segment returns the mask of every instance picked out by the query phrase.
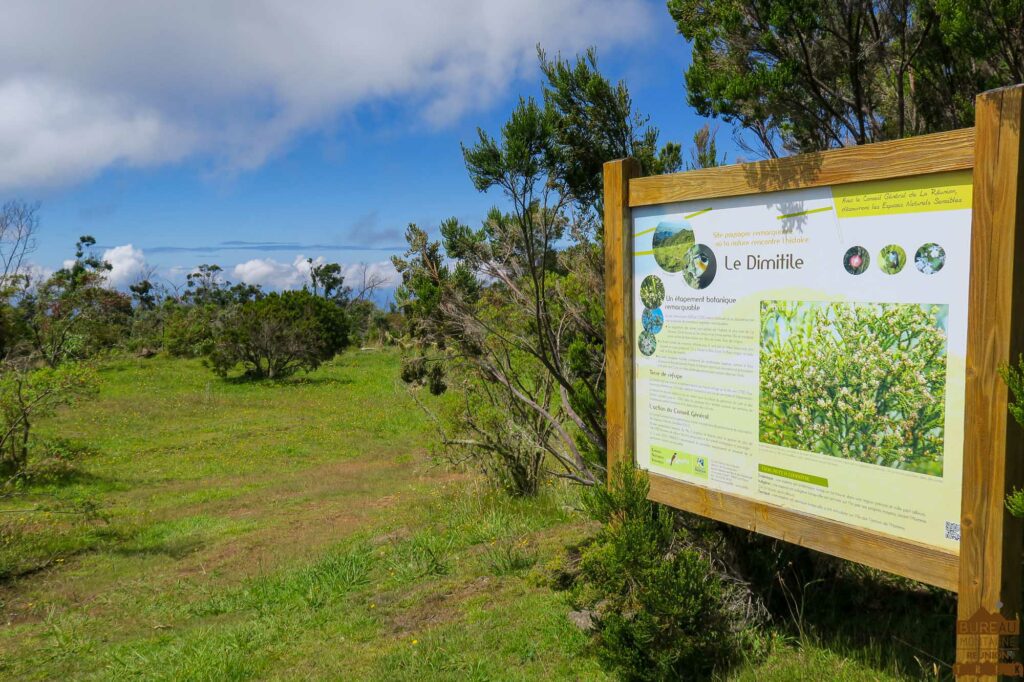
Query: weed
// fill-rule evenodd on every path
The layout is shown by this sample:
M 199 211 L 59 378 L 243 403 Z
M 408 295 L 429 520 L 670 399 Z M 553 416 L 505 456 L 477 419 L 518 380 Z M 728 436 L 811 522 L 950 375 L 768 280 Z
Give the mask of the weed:
M 538 558 L 536 553 L 528 548 L 528 540 L 524 539 L 513 543 L 506 542 L 491 548 L 487 553 L 487 563 L 493 575 L 502 576 L 518 574 L 533 567 L 537 562 Z

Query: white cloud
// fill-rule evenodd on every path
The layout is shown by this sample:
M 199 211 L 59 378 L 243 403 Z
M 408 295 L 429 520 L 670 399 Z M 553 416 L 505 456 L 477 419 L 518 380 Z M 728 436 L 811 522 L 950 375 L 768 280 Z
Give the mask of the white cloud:
M 55 269 L 32 262 L 28 262 L 22 266 L 21 274 L 27 276 L 29 282 L 34 283 L 39 283 L 47 279 L 54 274 Z
M 329 0 L 247 2 L 243 0 L 210 0 L 183 8 L 179 3 L 114 0 L 86 3 L 75 0 L 7 0 L 0 28 L 0 187 L 66 183 L 85 178 L 113 164 L 151 166 L 199 154 L 231 169 L 254 168 L 287 145 L 298 133 L 326 126 L 365 103 L 386 102 L 407 106 L 430 124 L 439 125 L 493 101 L 517 77 L 534 71 L 534 49 L 538 42 L 553 51 L 575 52 L 591 44 L 606 46 L 645 38 L 656 6 L 642 0 L 434 0 L 430 2 Z
M 137 277 L 147 271 L 148 267 L 143 250 L 135 248 L 132 244 L 126 244 L 105 250 L 101 258 L 111 264 L 112 268 L 107 274 L 107 283 L 114 288 L 122 288 L 134 282 Z
M 270 289 L 293 289 L 300 288 L 309 281 L 310 265 L 305 257 L 300 255 L 296 257 L 292 263 L 284 263 L 268 258 L 261 258 L 253 259 L 237 265 L 233 268 L 232 274 L 235 279 L 248 284 L 260 285 Z M 313 262 L 321 262 L 321 258 Z
M 192 146 L 189 133 L 177 130 L 163 121 L 158 113 L 129 105 L 113 97 L 78 92 L 66 86 L 37 79 L 29 80 L 20 79 L 0 82 L 0 181 L 0 187 L 31 186 L 74 181 L 87 177 L 98 169 L 112 164 L 143 165 L 175 160 L 188 153 Z
M 297 289 L 309 283 L 311 265 L 305 256 L 299 255 L 290 263 L 277 261 L 270 258 L 257 258 L 235 265 L 231 273 L 234 280 L 252 284 L 257 284 L 269 289 Z M 364 286 L 364 272 L 366 282 L 376 280 L 379 284 L 378 288 L 393 288 L 398 282 L 398 274 L 390 261 L 380 261 L 374 263 L 349 265 L 344 267 L 342 273 L 345 279 L 345 284 L 357 292 Z M 325 262 L 323 256 L 313 260 L 313 265 Z
M 391 261 L 380 261 L 375 263 L 350 265 L 344 268 L 345 285 L 351 287 L 356 293 L 372 280 L 380 283 L 378 288 L 390 289 L 395 287 L 400 281 L 399 275 Z

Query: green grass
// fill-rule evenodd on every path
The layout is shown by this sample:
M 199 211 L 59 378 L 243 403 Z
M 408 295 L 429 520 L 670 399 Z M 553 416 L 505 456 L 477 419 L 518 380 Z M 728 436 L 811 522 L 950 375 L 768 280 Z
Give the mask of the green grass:
M 567 594 L 550 590 L 547 577 L 571 545 L 594 531 L 577 513 L 576 490 L 567 486 L 547 486 L 536 500 L 511 499 L 486 487 L 475 476 L 450 472 L 431 461 L 432 427 L 397 383 L 398 357 L 391 352 L 352 352 L 311 375 L 273 384 L 218 381 L 196 362 L 166 359 L 118 360 L 103 368 L 99 396 L 41 425 L 47 435 L 67 438 L 87 450 L 71 476 L 29 490 L 29 497 L 3 501 L 3 509 L 40 505 L 52 510 L 0 516 L 0 679 L 190 680 L 311 679 L 423 680 L 607 680 L 588 650 L 586 637 L 567 621 Z M 918 673 L 896 668 L 884 650 L 805 636 L 799 644 L 776 639 L 768 653 L 729 673 L 736 680 L 847 679 L 907 679 Z M 92 504 L 95 515 L 58 514 L 60 507 Z

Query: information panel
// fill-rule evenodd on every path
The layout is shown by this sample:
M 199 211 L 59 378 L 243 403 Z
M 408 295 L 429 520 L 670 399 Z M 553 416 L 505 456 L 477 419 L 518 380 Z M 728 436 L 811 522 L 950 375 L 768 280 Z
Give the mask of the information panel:
M 635 441 L 637 466 L 669 477 L 948 550 L 959 548 L 972 185 L 970 170 L 899 179 L 672 204 L 633 209 L 634 251 Z

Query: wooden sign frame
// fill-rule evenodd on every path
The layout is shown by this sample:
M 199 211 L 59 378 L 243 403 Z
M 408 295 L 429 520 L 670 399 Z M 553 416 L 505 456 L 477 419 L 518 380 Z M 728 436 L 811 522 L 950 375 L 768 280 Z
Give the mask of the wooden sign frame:
M 955 553 L 649 472 L 651 500 L 959 593 L 959 618 L 969 618 L 980 606 L 1011 618 L 1020 613 L 1022 524 L 1005 510 L 1005 494 L 1024 485 L 1024 454 L 1020 430 L 1008 414 L 1008 392 L 998 370 L 1024 353 L 1024 126 L 1023 85 L 979 94 L 974 128 L 780 159 L 643 178 L 635 159 L 615 160 L 604 165 L 608 471 L 635 460 L 632 208 L 692 200 L 728 197 L 973 169 L 973 193 L 960 552 Z

